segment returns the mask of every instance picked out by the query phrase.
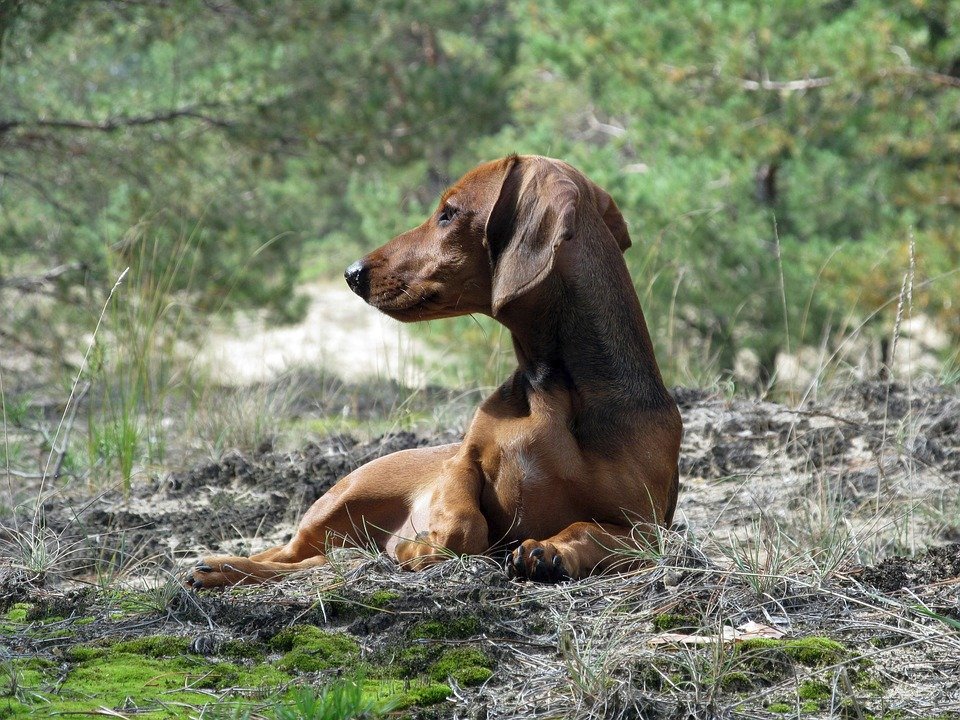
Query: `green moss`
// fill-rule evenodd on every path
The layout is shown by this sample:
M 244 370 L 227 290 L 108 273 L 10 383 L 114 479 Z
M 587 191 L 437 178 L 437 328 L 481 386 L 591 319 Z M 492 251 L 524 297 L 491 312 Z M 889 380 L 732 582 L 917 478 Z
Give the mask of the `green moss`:
M 355 640 L 342 633 L 329 633 L 307 624 L 284 629 L 270 640 L 270 648 L 285 653 L 276 666 L 282 670 L 297 670 L 305 672 L 313 672 L 333 668 L 357 668 L 359 661 L 359 647 Z
M 743 641 L 737 647 L 739 653 L 762 659 L 774 659 L 777 654 L 809 667 L 820 667 L 837 663 L 849 654 L 842 644 L 825 637 L 813 636 L 812 637 L 788 639 L 756 638 Z
M 377 609 L 382 609 L 386 607 L 392 602 L 402 596 L 400 594 L 392 591 L 384 590 L 372 592 L 366 599 L 366 604 Z
M 802 714 L 811 714 L 816 712 L 820 710 L 820 705 L 817 701 L 807 700 L 802 703 L 800 707 Z
M 364 694 L 379 703 L 389 705 L 394 711 L 416 706 L 424 707 L 442 702 L 448 698 L 452 691 L 446 684 L 428 681 L 366 680 L 364 684 Z
M 495 661 L 477 647 L 467 647 L 445 648 L 441 645 L 433 643 L 415 642 L 394 655 L 380 657 L 376 665 L 385 669 L 386 676 L 415 681 L 425 675 L 440 683 L 450 678 L 463 685 L 475 685 L 483 683 L 492 676 Z
M 275 688 L 290 682 L 292 678 L 288 673 L 283 672 L 268 664 L 255 664 L 249 667 L 240 666 L 229 663 L 221 663 L 217 666 L 223 669 L 221 679 L 227 680 L 228 670 L 233 673 L 229 678 L 231 682 L 221 682 L 220 689 L 231 687 L 258 688 Z
M 366 678 L 362 674 L 354 679 L 343 679 L 326 688 L 318 695 L 312 689 L 304 688 L 292 695 L 293 710 L 298 711 L 297 717 L 345 717 L 345 711 L 350 712 L 350 717 L 380 717 L 388 707 L 391 713 L 415 706 L 425 707 L 445 701 L 452 692 L 447 684 L 425 681 L 378 680 Z M 321 709 L 325 706 L 332 706 L 333 712 L 328 714 Z M 305 703 L 297 698 L 309 697 L 313 701 Z
M 121 613 L 139 613 L 150 605 L 149 599 L 142 593 L 126 590 L 115 590 L 107 597 L 116 607 Z
M 390 662 L 388 666 L 395 676 L 406 678 L 414 678 L 425 672 L 438 654 L 436 650 L 425 644 L 417 644 L 403 649 L 399 654 L 395 662 Z
M 34 717 L 41 711 L 45 716 L 91 714 L 101 707 L 114 708 L 136 707 L 138 717 L 154 718 L 169 717 L 174 713 L 168 708 L 183 705 L 199 707 L 210 705 L 211 695 L 203 690 L 221 691 L 237 687 L 257 687 L 274 688 L 289 683 L 291 676 L 269 665 L 259 664 L 249 668 L 229 662 L 216 662 L 180 651 L 186 647 L 186 639 L 167 636 L 156 636 L 108 644 L 76 646 L 65 654 L 72 666 L 64 676 L 61 666 L 49 661 L 35 660 L 18 663 L 15 669 L 17 685 L 30 691 L 24 694 L 27 703 L 0 705 L 0 718 Z
M 9 609 L 5 615 L 5 619 L 11 622 L 20 623 L 26 622 L 28 614 L 34 606 L 29 603 L 14 603 Z
M 230 640 L 222 644 L 219 650 L 219 654 L 224 657 L 239 659 L 243 659 L 262 660 L 264 656 L 263 650 L 252 642 L 241 640 Z
M 21 702 L 10 698 L 2 698 L 0 701 L 0 720 L 6 720 L 10 718 L 25 718 L 30 717 L 33 712 L 32 707 Z
M 36 688 L 48 681 L 56 670 L 56 664 L 50 661 L 38 658 L 12 660 L 0 664 L 0 694 L 9 693 L 19 688 Z
M 664 613 L 658 615 L 653 618 L 653 626 L 656 631 L 668 631 L 680 628 L 693 629 L 699 627 L 699 623 L 691 618 L 680 614 Z
M 449 686 L 441 683 L 434 683 L 423 687 L 414 689 L 407 693 L 406 698 L 411 704 L 423 707 L 436 704 L 445 701 L 452 692 Z
M 187 688 L 192 687 L 216 687 L 217 683 L 210 673 L 201 673 L 198 668 L 188 666 L 180 661 L 148 658 L 126 653 L 117 653 L 81 663 L 68 673 L 55 692 L 44 691 L 36 694 L 45 711 L 51 714 L 86 714 L 100 707 L 115 708 L 134 701 L 140 709 L 147 711 L 162 694 L 164 702 L 175 703 L 181 702 L 199 705 L 209 702 L 209 696 Z
M 821 682 L 808 680 L 801 683 L 798 689 L 798 697 L 803 700 L 807 700 L 816 701 L 830 699 L 833 694 L 829 686 Z
M 462 616 L 446 621 L 442 621 L 438 619 L 426 620 L 418 623 L 411 628 L 409 636 L 413 639 L 465 639 L 477 635 L 482 627 L 479 619 L 473 616 Z
M 829 665 L 839 662 L 848 655 L 846 647 L 840 643 L 828 638 L 815 636 L 788 640 L 784 643 L 783 651 L 794 660 L 808 667 L 815 667 Z
M 402 596 L 398 593 L 387 590 L 381 590 L 366 594 L 350 594 L 346 597 L 329 594 L 323 598 L 325 617 L 344 619 L 371 617 L 385 610 L 393 602 Z
M 191 642 L 189 638 L 173 636 L 157 635 L 159 636 L 148 636 L 115 643 L 112 647 L 113 652 L 124 652 L 158 658 L 163 657 L 176 657 L 188 654 Z
M 429 674 L 434 680 L 441 681 L 451 677 L 463 685 L 480 685 L 492 676 L 492 660 L 480 650 L 475 648 L 456 648 L 445 652 L 429 669 Z
M 67 659 L 73 662 L 82 662 L 95 659 L 101 657 L 107 652 L 107 648 L 88 644 L 78 645 L 68 648 L 65 652 Z
M 66 651 L 67 658 L 74 662 L 84 662 L 119 653 L 124 653 L 156 658 L 185 656 L 189 653 L 190 639 L 182 637 L 159 635 L 142 637 L 124 641 L 110 642 L 100 641 L 96 643 L 73 646 Z
M 784 702 L 775 702 L 767 706 L 767 710 L 773 713 L 784 714 L 792 713 L 796 707 Z
M 58 629 L 47 632 L 38 632 L 30 633 L 30 636 L 49 641 L 58 638 L 68 638 L 73 637 L 74 634 L 72 630 L 66 629 Z
M 28 620 L 46 624 L 61 622 L 66 619 L 62 616 L 57 615 L 47 616 L 41 616 L 37 614 L 37 609 L 35 608 L 32 612 L 28 613 Z
M 364 696 L 372 700 L 375 706 L 388 706 L 393 712 L 416 706 L 423 707 L 436 704 L 445 701 L 451 693 L 450 687 L 445 684 L 422 680 L 411 681 L 387 680 L 366 680 L 363 684 Z
M 746 692 L 752 688 L 753 684 L 751 675 L 745 672 L 734 671 L 725 673 L 721 678 L 719 682 L 721 687 L 728 692 Z

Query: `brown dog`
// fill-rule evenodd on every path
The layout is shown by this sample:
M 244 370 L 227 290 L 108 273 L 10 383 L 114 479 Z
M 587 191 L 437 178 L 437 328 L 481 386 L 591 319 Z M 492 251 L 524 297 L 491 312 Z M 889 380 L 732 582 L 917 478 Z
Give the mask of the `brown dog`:
M 462 443 L 397 452 L 366 464 L 340 481 L 308 510 L 290 542 L 250 557 L 206 557 L 195 567 L 186 583 L 195 589 L 263 581 L 324 563 L 329 547 L 373 542 L 411 570 L 459 553 L 483 554 L 500 545 L 512 550 L 506 561 L 509 575 L 540 581 L 579 578 L 613 565 L 655 524 L 670 525 L 676 504 L 681 421 L 676 405 L 663 384 L 641 308 L 621 253 L 631 244 L 623 217 L 609 195 L 572 167 L 560 161 L 534 156 L 512 156 L 476 167 L 442 195 L 437 211 L 422 225 L 399 236 L 351 266 L 345 274 L 351 288 L 373 306 L 402 322 L 479 313 L 490 315 L 510 329 L 520 368 L 479 407 Z

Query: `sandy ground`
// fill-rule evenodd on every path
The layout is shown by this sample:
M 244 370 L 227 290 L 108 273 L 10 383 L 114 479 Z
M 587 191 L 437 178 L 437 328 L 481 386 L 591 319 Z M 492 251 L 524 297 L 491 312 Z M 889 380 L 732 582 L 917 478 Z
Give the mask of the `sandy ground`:
M 306 285 L 299 289 L 309 300 L 308 310 L 302 321 L 293 325 L 279 326 L 269 322 L 262 313 L 238 317 L 235 325 L 217 329 L 210 334 L 200 351 L 198 362 L 210 372 L 212 380 L 223 385 L 243 385 L 271 380 L 298 366 L 321 366 L 348 381 L 372 377 L 395 380 L 413 388 L 424 385 L 423 360 L 431 358 L 431 350 L 412 336 L 408 327 L 383 315 L 366 305 L 343 284 L 326 282 Z

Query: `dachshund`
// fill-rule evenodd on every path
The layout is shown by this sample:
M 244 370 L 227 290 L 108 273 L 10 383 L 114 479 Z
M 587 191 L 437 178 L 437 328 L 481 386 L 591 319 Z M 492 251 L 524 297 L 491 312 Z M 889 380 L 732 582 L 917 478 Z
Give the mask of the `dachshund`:
M 567 163 L 546 157 L 513 155 L 477 166 L 444 192 L 436 210 L 422 225 L 400 235 L 347 268 L 344 276 L 350 288 L 370 305 L 398 321 L 411 322 L 479 313 L 491 316 L 510 331 L 519 368 L 481 404 L 460 443 L 395 452 L 364 465 L 342 479 L 308 509 L 291 541 L 247 558 L 221 556 L 205 557 L 191 570 L 185 585 L 197 589 L 266 581 L 325 563 L 329 548 L 374 543 L 408 569 L 417 570 L 455 555 L 505 551 L 507 575 L 544 583 L 575 579 L 630 563 L 658 526 L 670 526 L 676 505 L 682 423 L 676 403 L 664 386 L 640 303 L 622 255 L 631 244 L 626 223 L 611 196 Z

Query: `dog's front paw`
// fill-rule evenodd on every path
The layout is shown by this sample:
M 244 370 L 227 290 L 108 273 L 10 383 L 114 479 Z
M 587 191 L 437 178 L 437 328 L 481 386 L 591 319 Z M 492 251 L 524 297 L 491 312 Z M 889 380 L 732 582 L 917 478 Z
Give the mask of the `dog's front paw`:
M 551 543 L 526 540 L 511 553 L 507 555 L 505 566 L 508 577 L 512 579 L 529 580 L 542 583 L 556 583 L 571 579 L 561 555 Z

